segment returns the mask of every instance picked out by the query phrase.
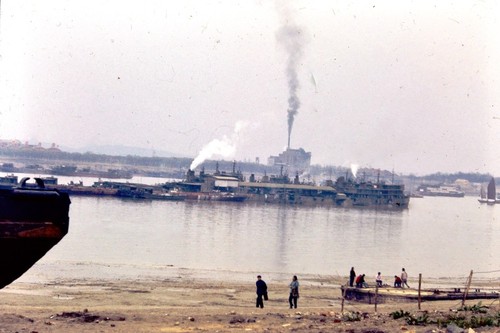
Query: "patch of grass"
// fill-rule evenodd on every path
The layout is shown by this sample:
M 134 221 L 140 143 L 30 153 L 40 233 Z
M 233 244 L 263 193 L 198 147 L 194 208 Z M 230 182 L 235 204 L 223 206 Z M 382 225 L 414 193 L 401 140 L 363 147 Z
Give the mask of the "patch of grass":
M 488 311 L 488 307 L 483 305 L 482 306 L 482 302 L 480 302 L 476 304 L 471 306 L 464 306 L 461 308 L 457 310 L 460 311 L 469 311 L 475 313 L 487 313 Z
M 395 311 L 391 313 L 390 314 L 391 317 L 396 320 L 397 319 L 404 318 L 408 325 L 425 325 L 429 323 L 429 319 L 428 314 L 425 313 L 421 315 L 417 316 L 413 315 L 410 312 L 402 310 Z
M 458 310 L 460 311 L 443 317 L 430 317 L 428 313 L 418 314 L 413 314 L 407 311 L 400 310 L 390 313 L 390 317 L 397 319 L 403 318 L 408 325 L 420 325 L 435 324 L 439 327 L 443 328 L 452 324 L 464 329 L 472 328 L 473 329 L 483 327 L 500 327 L 500 312 L 498 311 L 492 314 L 488 314 L 488 307 L 479 302 L 480 303 L 470 306 L 465 306 Z
M 439 327 L 446 327 L 451 324 L 454 324 L 459 327 L 466 329 L 470 328 L 491 327 L 500 327 L 500 311 L 495 314 L 491 315 L 478 315 L 480 316 L 473 315 L 469 317 L 461 314 L 459 315 L 448 315 L 448 317 L 444 319 L 436 321 Z
M 410 313 L 407 311 L 405 311 L 401 309 L 400 310 L 390 313 L 390 316 L 394 319 L 398 319 L 410 316 Z
M 361 319 L 361 315 L 357 312 L 348 312 L 350 313 L 345 313 L 343 316 L 344 321 L 360 321 Z
M 429 323 L 429 317 L 427 314 L 423 314 L 419 316 L 417 316 L 409 315 L 406 319 L 407 324 L 412 325 L 425 325 Z

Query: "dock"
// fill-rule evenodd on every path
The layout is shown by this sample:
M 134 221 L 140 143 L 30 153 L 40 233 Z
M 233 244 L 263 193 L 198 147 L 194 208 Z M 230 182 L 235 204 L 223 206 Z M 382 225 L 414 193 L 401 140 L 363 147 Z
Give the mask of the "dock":
M 342 294 L 346 300 L 351 300 L 371 304 L 380 304 L 388 302 L 418 302 L 420 296 L 420 301 L 462 300 L 464 299 L 465 292 L 459 288 L 443 289 L 421 289 L 419 297 L 419 290 L 411 288 L 396 288 L 386 285 L 381 287 L 369 287 L 361 288 L 341 286 Z M 499 299 L 500 295 L 497 291 L 482 291 L 478 288 L 467 291 L 466 300 L 477 299 Z

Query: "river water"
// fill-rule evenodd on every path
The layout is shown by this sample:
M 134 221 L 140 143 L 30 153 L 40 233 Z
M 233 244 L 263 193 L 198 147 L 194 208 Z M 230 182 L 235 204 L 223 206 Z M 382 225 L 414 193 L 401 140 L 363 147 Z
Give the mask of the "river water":
M 255 272 L 288 275 L 292 274 L 347 275 L 351 266 L 355 266 L 357 272 L 373 276 L 379 271 L 387 277 L 400 273 L 403 266 L 413 276 L 422 273 L 424 277 L 466 277 L 472 269 L 478 277 L 500 278 L 500 205 L 481 205 L 474 197 L 456 198 L 440 198 L 436 197 L 412 198 L 409 210 L 393 211 L 346 208 L 313 208 L 242 203 L 140 201 L 115 198 L 73 196 L 70 211 L 70 229 L 68 235 L 17 281 L 55 281 L 59 279 L 138 279 L 163 278 L 174 270 L 177 275 L 181 270 L 202 272 L 213 277 L 222 277 L 251 274 L 253 280 Z

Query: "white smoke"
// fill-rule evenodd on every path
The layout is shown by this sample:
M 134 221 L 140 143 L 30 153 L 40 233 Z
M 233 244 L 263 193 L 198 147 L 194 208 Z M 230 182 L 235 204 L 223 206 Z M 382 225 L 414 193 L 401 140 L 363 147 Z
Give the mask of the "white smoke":
M 359 165 L 357 164 L 351 164 L 351 171 L 354 177 L 355 178 L 356 178 L 358 170 L 359 170 Z
M 190 170 L 194 170 L 198 166 L 206 160 L 215 157 L 227 158 L 231 158 L 235 155 L 238 142 L 240 138 L 239 135 L 242 131 L 249 123 L 242 121 L 238 121 L 235 125 L 234 131 L 230 137 L 225 135 L 220 139 L 214 139 L 204 146 L 200 152 L 190 165 Z

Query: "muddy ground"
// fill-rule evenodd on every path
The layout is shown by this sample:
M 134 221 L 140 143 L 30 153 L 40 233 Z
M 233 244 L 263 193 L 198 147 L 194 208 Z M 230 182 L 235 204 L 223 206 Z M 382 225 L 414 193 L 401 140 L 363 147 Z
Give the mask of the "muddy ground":
M 499 300 L 466 301 L 467 311 L 461 311 L 461 301 L 422 302 L 420 311 L 417 303 L 395 303 L 372 305 L 346 301 L 342 309 L 342 299 L 339 286 L 345 280 L 318 277 L 301 280 L 301 295 L 297 309 L 289 309 L 287 281 L 268 281 L 270 299 L 265 304 L 264 309 L 255 308 L 255 282 L 227 281 L 176 277 L 162 280 L 138 281 L 86 281 L 70 280 L 44 284 L 16 282 L 0 291 L 0 332 L 314 332 L 448 332 L 464 332 L 458 325 L 467 327 L 482 324 L 469 332 L 499 332 L 500 309 Z M 500 281 L 494 280 L 488 287 L 500 289 Z

